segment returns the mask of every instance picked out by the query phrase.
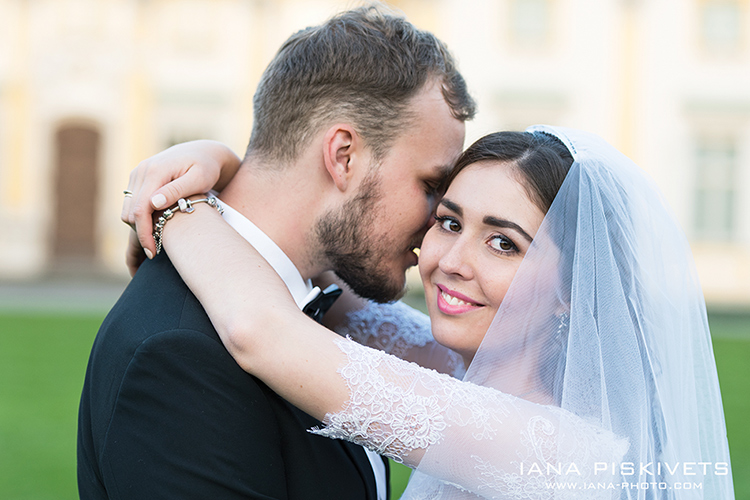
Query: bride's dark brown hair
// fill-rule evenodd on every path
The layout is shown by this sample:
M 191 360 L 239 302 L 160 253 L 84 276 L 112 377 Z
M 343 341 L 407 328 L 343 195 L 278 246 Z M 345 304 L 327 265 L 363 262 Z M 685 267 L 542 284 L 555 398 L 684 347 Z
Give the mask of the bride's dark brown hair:
M 480 162 L 500 162 L 510 164 L 519 175 L 519 180 L 525 187 L 530 200 L 546 214 L 559 190 L 573 162 L 573 158 L 566 146 L 557 137 L 541 132 L 525 132 L 505 131 L 486 135 L 475 142 L 461 154 L 451 172 L 444 182 L 445 189 L 463 169 L 472 164 Z

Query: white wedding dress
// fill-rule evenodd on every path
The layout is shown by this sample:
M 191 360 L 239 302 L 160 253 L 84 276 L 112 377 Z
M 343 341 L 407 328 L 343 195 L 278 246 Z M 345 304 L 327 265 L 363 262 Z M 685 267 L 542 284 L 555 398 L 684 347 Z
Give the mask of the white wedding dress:
M 585 488 L 588 483 L 614 483 L 611 466 L 594 471 L 595 464 L 619 463 L 628 448 L 627 441 L 560 408 L 536 404 L 489 388 L 462 381 L 449 375 L 463 376 L 463 361 L 459 355 L 437 344 L 430 333 L 428 317 L 401 303 L 383 305 L 371 303 L 348 316 L 348 323 L 337 331 L 349 337 L 337 342 L 349 360 L 339 371 L 350 389 L 349 403 L 339 412 L 326 415 L 324 428 L 312 430 L 316 434 L 355 442 L 394 460 L 415 468 L 430 447 L 446 440 L 464 443 L 449 460 L 420 470 L 441 480 L 430 487 L 419 489 L 420 498 L 439 498 L 448 489 L 453 490 L 453 498 L 543 499 L 550 498 L 611 498 L 611 492 Z M 398 358 L 419 360 L 443 373 Z M 556 489 L 556 482 L 564 482 L 565 490 Z

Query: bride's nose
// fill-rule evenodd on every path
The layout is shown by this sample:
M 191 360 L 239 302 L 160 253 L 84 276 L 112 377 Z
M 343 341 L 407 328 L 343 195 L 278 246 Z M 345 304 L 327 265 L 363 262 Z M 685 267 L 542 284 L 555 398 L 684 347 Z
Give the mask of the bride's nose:
M 445 252 L 440 259 L 438 265 L 440 270 L 447 275 L 453 275 L 469 281 L 474 278 L 474 269 L 470 242 L 462 235 L 452 241 L 451 245 L 446 247 Z

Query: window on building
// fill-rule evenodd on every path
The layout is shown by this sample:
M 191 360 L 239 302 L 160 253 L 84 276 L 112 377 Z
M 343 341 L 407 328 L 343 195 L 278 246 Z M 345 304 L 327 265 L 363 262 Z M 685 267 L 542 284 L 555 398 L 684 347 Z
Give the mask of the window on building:
M 526 48 L 536 48 L 547 45 L 551 38 L 552 21 L 551 4 L 552 0 L 510 0 L 510 36 L 514 45 Z
M 739 153 L 736 139 L 729 137 L 704 137 L 697 141 L 695 152 L 696 174 L 694 214 L 694 237 L 699 240 L 730 241 L 736 236 L 737 187 Z
M 700 31 L 701 43 L 706 50 L 712 53 L 730 53 L 735 52 L 741 48 L 743 37 L 743 4 L 745 0 L 701 0 L 700 7 Z

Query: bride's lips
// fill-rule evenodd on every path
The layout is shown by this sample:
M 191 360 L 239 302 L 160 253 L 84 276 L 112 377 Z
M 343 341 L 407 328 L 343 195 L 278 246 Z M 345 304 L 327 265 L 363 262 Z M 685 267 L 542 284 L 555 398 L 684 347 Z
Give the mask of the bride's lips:
M 437 297 L 437 305 L 440 311 L 446 314 L 453 315 L 457 315 L 476 310 L 484 306 L 472 301 L 473 300 L 457 292 L 453 291 L 442 285 L 436 285 L 438 290 Z

